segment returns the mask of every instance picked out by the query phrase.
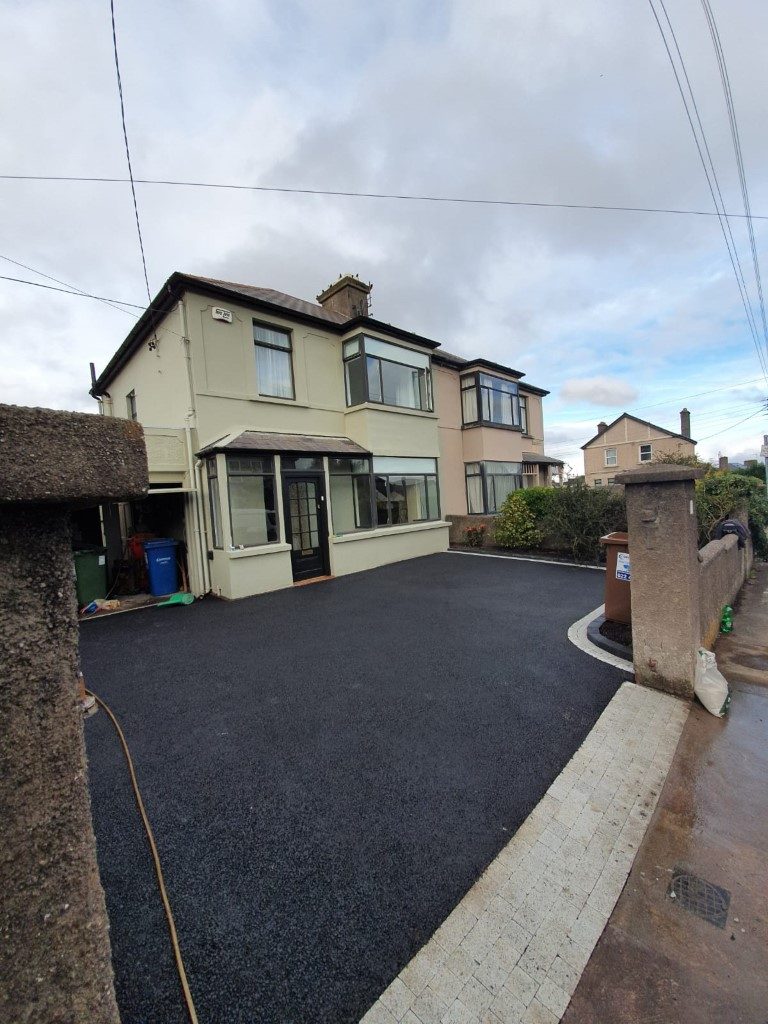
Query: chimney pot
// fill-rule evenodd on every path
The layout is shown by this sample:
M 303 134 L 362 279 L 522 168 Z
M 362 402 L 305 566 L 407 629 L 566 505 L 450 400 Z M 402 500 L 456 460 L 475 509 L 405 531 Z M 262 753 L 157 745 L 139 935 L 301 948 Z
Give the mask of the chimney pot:
M 727 455 L 719 455 L 718 466 L 719 470 L 729 470 L 729 463 Z
M 605 421 L 600 421 L 597 425 L 597 433 L 599 434 L 605 431 L 608 425 Z
M 348 274 L 341 277 L 317 296 L 317 300 L 324 309 L 337 313 L 350 320 L 360 316 L 369 316 L 371 284 L 366 284 L 354 275 Z
M 691 437 L 690 417 L 690 413 L 687 408 L 683 408 L 680 412 L 680 431 L 681 435 L 687 438 Z

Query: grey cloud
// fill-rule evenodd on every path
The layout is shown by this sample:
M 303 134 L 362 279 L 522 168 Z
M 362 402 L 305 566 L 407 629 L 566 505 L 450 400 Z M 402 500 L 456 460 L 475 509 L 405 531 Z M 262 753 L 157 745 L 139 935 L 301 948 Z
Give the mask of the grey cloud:
M 578 402 L 588 402 L 594 405 L 618 406 L 625 406 L 635 401 L 638 396 L 637 390 L 625 381 L 618 378 L 605 376 L 592 377 L 565 381 L 560 390 L 560 395 L 562 399 Z

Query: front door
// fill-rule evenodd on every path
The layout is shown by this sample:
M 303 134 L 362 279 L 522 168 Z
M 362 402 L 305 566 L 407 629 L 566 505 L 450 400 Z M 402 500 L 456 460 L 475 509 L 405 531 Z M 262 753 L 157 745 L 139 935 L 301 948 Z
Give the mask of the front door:
M 291 557 L 294 581 L 323 575 L 328 572 L 328 545 L 324 479 L 322 475 L 291 475 L 284 478 L 283 491 L 286 540 L 291 546 Z

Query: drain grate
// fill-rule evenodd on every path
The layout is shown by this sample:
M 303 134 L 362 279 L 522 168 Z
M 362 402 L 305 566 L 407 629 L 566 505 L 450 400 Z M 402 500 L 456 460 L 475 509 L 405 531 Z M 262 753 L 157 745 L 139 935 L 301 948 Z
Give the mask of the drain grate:
M 725 928 L 730 901 L 730 893 L 725 889 L 715 885 L 696 875 L 676 869 L 667 894 L 683 908 L 719 928 Z

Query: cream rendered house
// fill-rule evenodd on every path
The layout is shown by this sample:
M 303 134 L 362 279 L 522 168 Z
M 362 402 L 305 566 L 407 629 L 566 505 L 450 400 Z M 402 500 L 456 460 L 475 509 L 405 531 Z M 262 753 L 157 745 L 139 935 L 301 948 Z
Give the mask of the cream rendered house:
M 613 486 L 616 474 L 653 462 L 657 455 L 695 455 L 695 441 L 690 438 L 690 413 L 686 408 L 680 411 L 681 433 L 676 433 L 625 412 L 610 424 L 598 423 L 598 433 L 584 445 L 585 481 L 589 486 Z
M 91 387 L 105 415 L 138 419 L 145 427 L 151 490 L 145 501 L 103 509 L 104 530 L 111 565 L 125 553 L 130 537 L 148 533 L 182 542 L 191 591 L 236 598 L 281 588 L 314 577 L 348 573 L 447 549 L 449 525 L 444 515 L 493 510 L 511 489 L 546 480 L 554 463 L 543 454 L 541 398 L 548 392 L 520 383 L 521 372 L 482 360 L 471 362 L 438 351 L 438 343 L 370 317 L 368 285 L 353 277 L 343 277 L 311 303 L 274 290 L 174 273 Z

